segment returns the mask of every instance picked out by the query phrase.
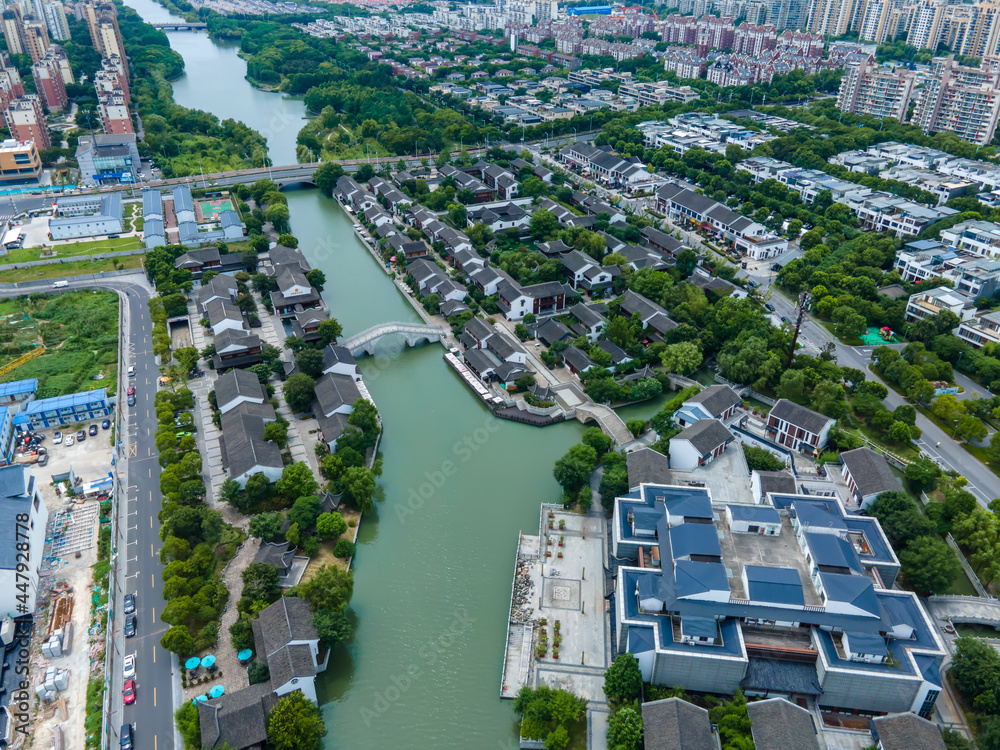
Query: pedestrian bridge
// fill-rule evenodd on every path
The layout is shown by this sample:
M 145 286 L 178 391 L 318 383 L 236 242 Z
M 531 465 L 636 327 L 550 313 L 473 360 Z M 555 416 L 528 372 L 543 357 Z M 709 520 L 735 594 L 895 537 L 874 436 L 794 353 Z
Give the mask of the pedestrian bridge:
M 607 406 L 590 402 L 577 406 L 575 410 L 576 418 L 584 424 L 592 420 L 597 422 L 604 432 L 614 439 L 619 447 L 634 439 L 624 423 L 614 410 Z
M 929 596 L 927 602 L 932 614 L 939 619 L 961 624 L 978 624 L 992 627 L 1000 628 L 1000 600 L 991 597 L 955 596 Z
M 343 341 L 340 345 L 349 350 L 353 356 L 357 357 L 363 354 L 374 355 L 378 341 L 387 336 L 401 335 L 405 339 L 406 345 L 411 347 L 424 342 L 443 342 L 448 332 L 443 328 L 435 325 L 399 322 L 386 322 L 372 327 Z

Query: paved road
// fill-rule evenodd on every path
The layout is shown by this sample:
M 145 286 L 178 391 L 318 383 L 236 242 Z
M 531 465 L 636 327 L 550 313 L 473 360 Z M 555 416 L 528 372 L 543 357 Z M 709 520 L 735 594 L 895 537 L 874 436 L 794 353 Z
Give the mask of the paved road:
M 110 748 L 118 748 L 121 723 L 133 723 L 137 748 L 141 750 L 170 750 L 176 746 L 173 716 L 176 686 L 179 695 L 179 677 L 175 682 L 173 675 L 177 668 L 176 658 L 158 644 L 168 626 L 158 619 L 163 607 L 158 513 L 161 507 L 159 484 L 160 470 L 154 437 L 157 425 L 154 406 L 158 371 L 151 343 L 152 324 L 147 307 L 150 291 L 141 276 L 124 276 L 93 281 L 71 281 L 67 289 L 103 287 L 118 292 L 127 303 L 126 323 L 127 339 L 126 351 L 122 353 L 125 368 L 134 364 L 137 373 L 124 384 L 136 386 L 136 406 L 131 408 L 123 403 L 123 419 L 127 427 L 121 455 L 125 462 L 126 503 L 120 504 L 119 525 L 120 535 L 116 545 L 117 588 L 115 595 L 118 605 L 113 622 L 114 634 L 110 665 L 110 712 L 107 718 L 112 728 Z M 128 654 L 136 655 L 137 701 L 132 706 L 122 706 L 122 658 Z M 136 594 L 137 635 L 126 640 L 123 635 L 124 618 L 120 602 L 126 593 Z M 17 292 L 49 291 L 51 283 L 19 284 Z

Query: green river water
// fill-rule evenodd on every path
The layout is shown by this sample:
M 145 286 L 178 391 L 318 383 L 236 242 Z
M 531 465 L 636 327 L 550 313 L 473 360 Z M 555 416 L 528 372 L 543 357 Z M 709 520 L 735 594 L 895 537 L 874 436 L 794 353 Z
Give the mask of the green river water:
M 558 500 L 559 489 L 552 476 L 552 463 L 579 439 L 581 427 L 575 422 L 540 429 L 494 419 L 445 363 L 438 344 L 405 350 L 402 341 L 383 340 L 378 355 L 360 361 L 365 381 L 384 419 L 382 499 L 361 524 L 352 606 L 359 618 L 359 631 L 352 645 L 333 657 L 318 689 L 328 729 L 326 748 L 434 748 L 438 750 L 516 747 L 514 714 L 499 692 L 515 548 L 519 531 L 537 533 L 540 502 Z M 288 191 L 292 228 L 308 260 L 327 275 L 324 296 L 347 336 L 386 320 L 416 321 L 418 316 L 352 232 L 351 223 L 335 202 L 313 190 Z M 233 117 L 265 132 L 275 164 L 294 160 L 294 144 L 301 116 L 301 101 L 255 90 L 243 77 L 246 69 L 233 46 L 214 44 L 204 33 L 170 32 L 171 45 L 186 58 L 186 77 L 174 85 L 177 103 L 210 111 L 222 118 Z M 127 0 L 149 23 L 178 20 L 151 0 Z M 291 113 L 278 119 L 291 124 L 267 130 L 277 111 Z

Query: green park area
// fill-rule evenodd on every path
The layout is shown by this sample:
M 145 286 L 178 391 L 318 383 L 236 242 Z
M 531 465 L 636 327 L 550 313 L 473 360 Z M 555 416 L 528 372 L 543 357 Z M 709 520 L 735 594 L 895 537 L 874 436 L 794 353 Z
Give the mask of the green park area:
M 42 259 L 42 252 L 54 250 L 57 255 L 45 257 L 69 257 L 140 249 L 144 246 L 142 239 L 138 237 L 122 237 L 114 239 L 106 239 L 58 244 L 51 246 L 11 249 L 5 259 L 5 263 L 23 263 Z
M 99 388 L 115 389 L 117 381 L 118 341 L 118 298 L 115 293 L 106 291 L 81 291 L 52 296 L 38 293 L 0 302 L 0 382 L 34 378 L 39 379 L 38 395 L 43 398 Z M 42 348 L 45 352 L 17 364 L 24 357 Z
M 135 269 L 141 267 L 142 255 L 133 255 L 95 261 L 84 260 L 63 262 L 39 266 L 24 267 L 3 271 L 3 280 L 8 283 L 20 283 L 56 279 L 72 276 L 87 275 L 124 269 Z

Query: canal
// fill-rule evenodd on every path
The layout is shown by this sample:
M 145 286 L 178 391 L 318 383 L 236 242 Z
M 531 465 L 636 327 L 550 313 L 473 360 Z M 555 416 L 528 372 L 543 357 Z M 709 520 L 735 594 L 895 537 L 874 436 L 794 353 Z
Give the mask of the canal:
M 537 533 L 540 502 L 558 500 L 560 491 L 551 474 L 554 461 L 579 440 L 580 428 L 576 421 L 541 429 L 494 419 L 442 360 L 443 348 L 435 345 L 406 350 L 401 341 L 383 340 L 377 355 L 360 361 L 365 381 L 384 418 L 382 498 L 361 525 L 352 605 L 360 620 L 357 636 L 321 678 L 319 694 L 329 732 L 325 747 L 348 750 L 366 747 L 463 749 L 503 747 L 516 740 L 514 713 L 498 696 L 517 533 Z M 334 201 L 313 190 L 288 190 L 292 229 L 311 264 L 326 274 L 324 295 L 347 336 L 384 321 L 419 319 L 416 313 L 352 232 L 350 221 Z M 241 115 L 248 102 L 259 102 L 265 118 L 274 100 L 295 101 L 255 90 L 244 78 L 245 67 L 232 48 L 215 44 L 202 33 L 170 32 L 171 45 L 185 57 L 187 79 L 201 81 L 210 76 L 224 95 L 195 102 L 178 95 L 184 88 L 175 83 L 175 99 L 185 106 L 198 106 L 223 118 L 237 117 L 252 127 L 261 120 Z M 271 153 L 293 153 L 297 126 L 268 135 Z M 171 15 L 150 0 L 126 0 L 148 20 L 168 21 Z M 212 61 L 227 57 L 238 64 L 220 66 Z

